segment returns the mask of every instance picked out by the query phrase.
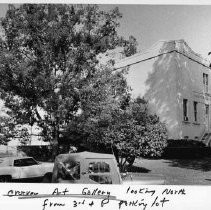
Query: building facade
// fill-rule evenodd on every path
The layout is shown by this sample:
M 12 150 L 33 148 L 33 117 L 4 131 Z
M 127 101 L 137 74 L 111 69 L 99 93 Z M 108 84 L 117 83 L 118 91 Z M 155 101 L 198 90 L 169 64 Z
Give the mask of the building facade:
M 210 64 L 208 60 L 203 59 L 200 55 L 196 53 L 188 46 L 184 40 L 174 40 L 172 41 L 159 41 L 151 48 L 145 52 L 136 54 L 128 58 L 121 60 L 116 63 L 115 69 L 120 69 L 124 67 L 129 66 L 128 74 L 126 75 L 128 83 L 132 89 L 132 93 L 134 97 L 140 96 L 145 98 L 148 102 L 150 111 L 158 115 L 161 121 L 165 123 L 168 131 L 169 139 L 190 139 L 204 141 L 207 145 L 211 139 L 211 73 Z

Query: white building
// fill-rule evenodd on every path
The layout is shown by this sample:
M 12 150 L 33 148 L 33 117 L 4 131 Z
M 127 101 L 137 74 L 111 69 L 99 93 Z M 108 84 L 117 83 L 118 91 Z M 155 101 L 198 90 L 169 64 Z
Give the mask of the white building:
M 118 69 L 126 66 L 130 66 L 127 78 L 129 84 L 133 90 L 133 96 L 143 96 L 148 101 L 150 110 L 158 115 L 161 121 L 165 123 L 168 131 L 169 139 L 185 139 L 202 140 L 209 144 L 211 137 L 211 76 L 210 63 L 194 52 L 191 49 L 184 40 L 178 40 L 176 41 L 160 41 L 147 51 L 143 53 L 139 53 L 118 62 L 114 68 Z

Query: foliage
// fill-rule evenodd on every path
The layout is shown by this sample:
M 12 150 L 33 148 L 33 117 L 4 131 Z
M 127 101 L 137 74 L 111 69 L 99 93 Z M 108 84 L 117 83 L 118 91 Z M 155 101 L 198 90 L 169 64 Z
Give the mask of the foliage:
M 5 102 L 5 106 L 10 109 L 15 118 L 17 124 L 29 124 L 30 126 L 37 125 L 42 128 L 42 136 L 56 146 L 61 138 L 62 139 L 68 125 L 73 124 L 77 121 L 77 116 L 80 112 L 84 112 L 83 116 L 86 118 L 86 114 L 91 108 L 94 116 L 100 106 L 107 103 L 108 98 L 114 99 L 126 92 L 124 81 L 120 73 L 112 75 L 111 70 L 99 64 L 98 56 L 105 53 L 110 50 L 114 49 L 118 46 L 122 47 L 123 51 L 127 56 L 135 52 L 137 44 L 135 38 L 130 37 L 128 41 L 117 35 L 117 30 L 121 16 L 118 7 L 108 12 L 102 11 L 95 5 L 65 5 L 43 4 L 25 4 L 17 7 L 10 5 L 5 17 L 1 19 L 2 32 L 0 43 L 0 85 L 1 97 Z
M 109 106 L 101 107 L 101 112 L 97 115 L 93 116 L 85 121 L 81 120 L 77 125 L 72 126 L 68 133 L 73 133 L 77 136 L 79 133 L 86 141 L 86 145 L 91 151 L 113 152 L 117 158 L 120 168 L 124 171 L 128 165 L 132 165 L 136 157 L 144 156 L 151 157 L 160 157 L 162 154 L 167 144 L 167 134 L 165 125 L 160 122 L 158 117 L 149 113 L 146 102 L 142 99 L 132 100 L 128 94 L 122 101 L 114 102 Z
M 51 157 L 52 152 L 52 148 L 53 147 L 44 145 L 40 146 L 35 146 L 29 145 L 31 146 L 23 145 L 22 146 L 18 146 L 17 150 L 23 152 L 21 153 L 26 155 L 24 156 L 29 156 L 35 158 L 35 160 L 39 161 L 43 161 L 46 162 L 51 161 L 52 155 Z
M 1 96 L 10 112 L 15 124 L 22 125 L 38 126 L 42 128 L 41 135 L 55 146 L 63 140 L 66 144 L 83 145 L 93 150 L 113 150 L 122 168 L 126 162 L 132 163 L 135 157 L 142 155 L 159 156 L 165 146 L 166 133 L 164 125 L 160 123 L 157 117 L 149 114 L 147 109 L 147 105 L 143 99 L 131 100 L 130 91 L 124 76 L 125 71 L 113 71 L 112 60 L 105 65 L 101 64 L 99 59 L 100 55 L 106 55 L 117 47 L 122 47 L 122 52 L 126 57 L 135 53 L 137 44 L 135 38 L 131 36 L 128 41 L 118 35 L 117 30 L 121 16 L 117 8 L 110 11 L 102 11 L 95 5 L 64 5 L 42 4 L 24 4 L 16 8 L 11 4 L 5 18 L 1 20 L 2 32 L 0 43 L 0 88 Z
M 13 139 L 17 139 L 18 138 L 23 143 L 29 140 L 29 134 L 28 130 L 24 127 L 20 125 L 16 125 L 14 121 L 11 117 L 7 116 L 0 116 L 0 144 L 6 145 L 7 143 L 8 142 Z
M 118 115 L 115 109 L 115 119 L 109 127 L 104 136 L 103 141 L 107 142 L 111 142 L 112 146 L 115 150 L 117 155 L 120 159 L 120 165 L 123 170 L 127 161 L 131 165 L 136 157 L 144 156 L 151 157 L 160 157 L 164 150 L 167 144 L 167 134 L 166 130 L 165 125 L 159 122 L 159 118 L 155 115 L 149 114 L 146 103 L 138 99 L 139 100 L 131 101 L 125 109 L 119 109 Z

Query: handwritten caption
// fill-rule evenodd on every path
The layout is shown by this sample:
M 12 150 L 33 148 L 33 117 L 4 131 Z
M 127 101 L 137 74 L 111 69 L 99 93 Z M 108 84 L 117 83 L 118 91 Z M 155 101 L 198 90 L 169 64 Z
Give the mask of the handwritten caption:
M 45 210 L 52 209 L 55 207 L 66 207 L 70 205 L 71 207 L 75 208 L 83 206 L 92 207 L 100 207 L 102 208 L 109 205 L 109 203 L 114 202 L 116 203 L 118 209 L 125 209 L 129 207 L 139 207 L 140 210 L 146 210 L 158 207 L 169 207 L 167 206 L 172 200 L 176 196 L 184 197 L 187 193 L 185 188 L 173 188 L 167 187 L 160 190 L 146 187 L 135 187 L 129 186 L 124 189 L 126 191 L 122 192 L 123 198 L 118 198 L 110 193 L 112 192 L 108 190 L 103 190 L 99 187 L 93 188 L 85 187 L 77 194 L 71 193 L 71 189 L 66 188 L 54 188 L 51 193 L 47 194 L 42 194 L 38 192 L 17 190 L 11 189 L 7 193 L 3 195 L 11 198 L 16 197 L 19 199 L 40 199 L 40 210 Z M 62 199 L 62 203 L 57 201 L 59 200 L 54 198 L 70 198 L 68 201 L 72 201 L 68 203 L 66 199 Z

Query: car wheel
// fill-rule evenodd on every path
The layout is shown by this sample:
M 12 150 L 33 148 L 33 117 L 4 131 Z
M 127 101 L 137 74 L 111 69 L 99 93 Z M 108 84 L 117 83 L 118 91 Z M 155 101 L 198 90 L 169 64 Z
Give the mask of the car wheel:
M 42 180 L 42 183 L 51 183 L 51 176 L 52 175 L 48 174 L 44 176 Z
M 8 176 L 0 176 L 0 182 L 11 182 L 11 178 Z

